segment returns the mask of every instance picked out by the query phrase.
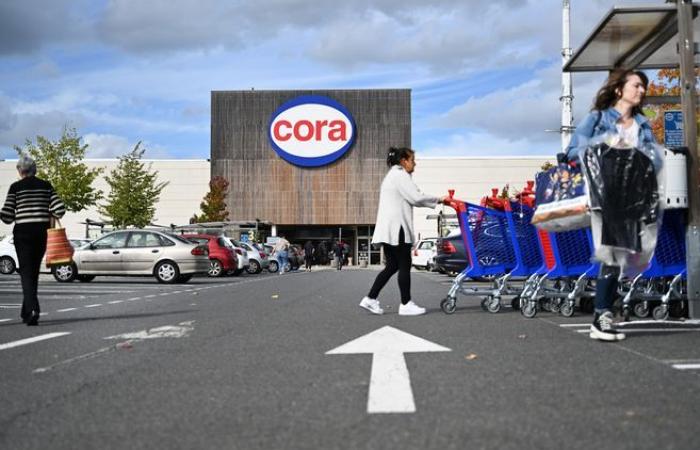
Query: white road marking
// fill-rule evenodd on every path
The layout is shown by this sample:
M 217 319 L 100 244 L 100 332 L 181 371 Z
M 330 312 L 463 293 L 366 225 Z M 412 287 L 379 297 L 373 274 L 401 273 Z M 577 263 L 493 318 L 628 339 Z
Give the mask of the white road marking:
M 108 304 L 118 304 L 124 302 L 121 300 L 117 300 L 113 301 L 109 301 Z
M 4 305 L 0 305 L 0 309 L 17 309 L 21 308 L 21 305 L 19 304 L 6 304 Z
M 73 311 L 77 309 L 78 308 L 63 308 L 65 309 L 60 309 L 56 311 L 58 312 L 64 312 Z
M 326 355 L 343 354 L 373 354 L 367 409 L 368 413 L 412 413 L 416 411 L 413 394 L 410 383 L 410 377 L 403 353 L 430 352 L 441 352 L 452 351 L 447 348 L 389 326 L 385 326 L 327 352 Z
M 5 322 L 11 321 L 14 319 L 0 319 L 0 323 Z
M 687 364 L 673 364 L 672 367 L 679 370 L 693 370 L 700 369 L 700 363 L 689 363 Z
M 70 332 L 53 332 L 55 333 L 50 333 L 20 340 L 11 342 L 4 344 L 0 344 L 0 350 L 4 350 L 29 344 L 45 340 L 63 336 L 71 334 Z
M 89 304 L 91 305 L 86 305 L 83 307 L 88 308 L 92 308 L 102 306 L 102 304 Z
M 126 301 L 136 301 L 142 299 L 139 297 L 133 297 L 135 298 L 131 298 Z
M 560 324 L 561 327 L 588 327 L 592 324 L 588 323 L 568 323 L 564 324 Z
M 150 294 L 152 295 L 148 295 L 143 298 L 152 298 L 157 296 L 154 294 Z
M 194 321 L 185 321 L 187 322 L 182 322 L 177 325 L 169 325 L 153 328 L 148 330 L 144 330 L 105 337 L 104 339 L 137 340 L 161 338 L 178 338 L 187 337 L 193 330 Z

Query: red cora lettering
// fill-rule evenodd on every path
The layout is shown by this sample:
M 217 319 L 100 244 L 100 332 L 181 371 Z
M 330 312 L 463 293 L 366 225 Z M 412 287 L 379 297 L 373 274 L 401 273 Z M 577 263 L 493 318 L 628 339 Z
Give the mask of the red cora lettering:
M 292 124 L 286 120 L 280 120 L 274 124 L 273 130 L 273 134 L 276 140 L 282 141 L 286 141 L 290 139 L 292 135 L 291 131 L 285 134 L 281 134 L 280 129 L 283 126 L 288 129 L 292 129 Z
M 347 124 L 342 120 L 317 120 L 314 122 L 303 119 L 293 124 L 287 120 L 280 120 L 274 123 L 273 128 L 273 135 L 276 140 L 284 142 L 290 140 L 293 135 L 296 140 L 306 142 L 313 139 L 320 142 L 324 137 L 324 128 L 327 129 L 327 136 L 330 141 L 347 141 Z

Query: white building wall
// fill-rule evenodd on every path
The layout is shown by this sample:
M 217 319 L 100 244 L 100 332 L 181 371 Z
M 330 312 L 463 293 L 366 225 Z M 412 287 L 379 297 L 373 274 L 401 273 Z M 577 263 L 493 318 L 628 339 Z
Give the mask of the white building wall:
M 456 198 L 475 203 L 491 193 L 491 188 L 501 188 L 508 183 L 512 189 L 521 190 L 527 180 L 533 180 L 535 174 L 546 161 L 554 162 L 554 158 L 545 156 L 528 157 L 510 157 L 418 158 L 413 178 L 423 192 L 438 196 L 447 195 L 448 189 L 454 189 Z M 186 224 L 194 213 L 199 213 L 199 206 L 209 189 L 210 163 L 205 160 L 145 160 L 159 175 L 159 181 L 168 181 L 169 185 L 165 187 L 156 206 L 156 213 L 153 222 L 159 225 Z M 437 237 L 437 220 L 425 218 L 442 210 L 444 214 L 455 214 L 450 208 L 441 205 L 434 209 L 418 208 L 414 209 L 414 224 L 417 237 Z M 85 233 L 85 226 L 80 223 L 86 219 L 103 220 L 95 208 L 75 213 L 67 213 L 63 221 L 70 237 L 82 237 Z M 0 201 L 4 202 L 5 196 L 10 184 L 18 179 L 15 167 L 16 160 L 0 161 Z M 118 160 L 84 160 L 89 167 L 104 167 L 106 174 L 118 166 Z M 95 188 L 100 189 L 107 195 L 110 189 L 101 176 L 94 184 Z M 0 236 L 9 233 L 12 227 L 0 222 Z
M 166 181 L 170 183 L 161 191 L 160 199 L 156 206 L 156 212 L 153 220 L 154 224 L 167 226 L 171 224 L 187 224 L 192 215 L 200 212 L 199 206 L 209 189 L 208 185 L 210 177 L 210 163 L 206 160 L 143 160 L 147 166 L 151 164 L 151 170 L 157 170 L 159 182 Z M 77 213 L 67 212 L 61 224 L 67 229 L 69 237 L 85 237 L 85 225 L 80 223 L 87 218 L 98 221 L 105 220 L 94 207 Z M 0 202 L 4 202 L 10 184 L 18 179 L 16 168 L 16 160 L 0 161 Z M 89 168 L 98 167 L 105 168 L 103 175 L 108 174 L 119 165 L 119 161 L 115 159 L 96 159 L 83 161 Z M 105 197 L 109 194 L 109 187 L 103 177 L 99 177 L 93 184 L 94 188 L 102 190 Z M 0 235 L 10 234 L 12 225 L 6 225 L 0 221 Z

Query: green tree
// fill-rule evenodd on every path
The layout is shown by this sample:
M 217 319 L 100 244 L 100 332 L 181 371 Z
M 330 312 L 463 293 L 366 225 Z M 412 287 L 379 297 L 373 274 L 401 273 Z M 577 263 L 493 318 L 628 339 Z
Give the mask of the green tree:
M 158 201 L 161 191 L 167 186 L 168 182 L 157 182 L 158 175 L 157 171 L 150 172 L 150 164 L 147 168 L 141 159 L 146 149 L 141 149 L 141 142 L 139 142 L 132 151 L 120 157 L 119 165 L 105 179 L 111 189 L 106 204 L 99 206 L 100 213 L 109 218 L 115 228 L 124 228 L 130 226 L 143 227 L 151 223 L 155 213 L 155 205 Z
M 211 179 L 209 184 L 210 190 L 205 196 L 200 205 L 201 215 L 194 214 L 190 221 L 192 223 L 226 221 L 229 217 L 229 212 L 227 209 L 226 196 L 229 183 L 224 177 L 216 176 Z
M 89 169 L 83 162 L 88 144 L 81 144 L 81 138 L 77 133 L 76 129 L 65 126 L 60 139 L 54 142 L 42 136 L 36 136 L 36 144 L 27 138 L 24 149 L 15 145 L 15 149 L 18 153 L 27 152 L 36 162 L 38 176 L 50 182 L 63 201 L 67 210 L 77 212 L 95 204 L 103 197 L 103 192 L 92 188 L 93 181 L 103 172 L 102 168 Z

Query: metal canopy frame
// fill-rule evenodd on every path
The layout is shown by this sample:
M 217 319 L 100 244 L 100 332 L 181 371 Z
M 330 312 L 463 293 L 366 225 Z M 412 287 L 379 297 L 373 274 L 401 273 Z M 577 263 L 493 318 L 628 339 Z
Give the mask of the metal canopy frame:
M 672 39 L 678 35 L 678 9 L 673 4 L 664 6 L 613 7 L 564 66 L 563 72 L 586 72 L 607 70 L 608 71 L 620 66 L 633 67 L 643 70 L 670 68 L 678 67 L 678 62 L 669 57 L 667 61 L 656 61 L 654 56 L 665 55 L 676 46 Z M 604 62 L 596 58 L 595 52 L 607 44 L 615 44 L 619 47 L 610 60 Z M 692 18 L 696 19 L 700 7 L 693 5 Z M 649 20 L 650 24 L 640 23 L 645 19 Z M 700 23 L 694 24 L 700 32 Z M 596 63 L 585 63 L 594 59 Z
M 563 67 L 563 72 L 608 71 L 621 66 L 640 69 L 680 68 L 681 103 L 684 123 L 695 125 L 697 104 L 695 68 L 698 64 L 696 46 L 693 35 L 696 24 L 694 19 L 698 16 L 698 6 L 693 4 L 692 0 L 666 0 L 676 5 L 629 8 L 613 8 L 597 26 L 581 47 Z M 687 163 L 688 189 L 688 224 L 686 232 L 686 258 L 689 314 L 691 318 L 700 318 L 700 164 L 700 152 L 697 146 L 697 126 L 685 126 L 683 130 L 684 144 L 688 149 Z M 600 47 L 601 43 L 615 44 L 617 51 L 606 61 L 595 52 L 596 46 Z M 637 28 L 626 30 L 623 22 L 625 15 L 635 14 L 643 19 L 635 24 Z M 659 16 L 645 25 L 640 23 L 651 14 Z M 636 40 L 629 40 L 631 34 L 635 35 Z M 660 63 L 654 56 L 662 56 Z M 610 56 L 614 52 L 609 52 L 604 56 Z

